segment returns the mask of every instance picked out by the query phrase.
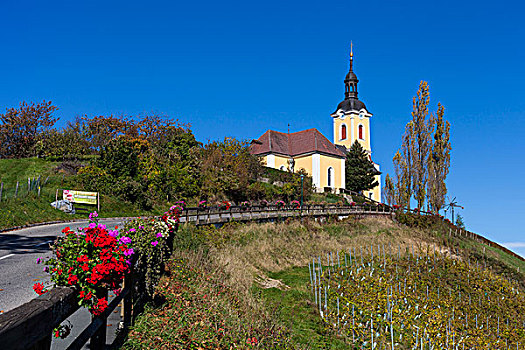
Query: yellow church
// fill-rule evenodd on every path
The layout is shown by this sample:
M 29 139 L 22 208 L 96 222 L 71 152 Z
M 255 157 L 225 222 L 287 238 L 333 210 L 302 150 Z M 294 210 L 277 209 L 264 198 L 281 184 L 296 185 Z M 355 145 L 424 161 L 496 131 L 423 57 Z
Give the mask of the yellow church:
M 329 191 L 338 193 L 345 189 L 345 165 L 346 153 L 356 139 L 368 153 L 371 161 L 370 122 L 371 114 L 367 109 L 364 103 L 358 99 L 358 92 L 357 85 L 359 81 L 353 70 L 353 53 L 351 49 L 350 56 L 350 68 L 344 80 L 345 90 L 345 98 L 331 115 L 333 123 L 333 142 L 331 142 L 315 128 L 293 133 L 285 133 L 269 130 L 257 139 L 252 141 L 250 148 L 251 153 L 260 156 L 264 166 L 287 171 L 295 172 L 302 168 L 312 177 L 313 184 L 317 192 Z M 379 185 L 371 190 L 365 191 L 364 195 L 376 201 L 381 201 L 381 185 L 380 175 L 375 175 Z M 377 171 L 379 172 L 379 164 L 373 163 Z

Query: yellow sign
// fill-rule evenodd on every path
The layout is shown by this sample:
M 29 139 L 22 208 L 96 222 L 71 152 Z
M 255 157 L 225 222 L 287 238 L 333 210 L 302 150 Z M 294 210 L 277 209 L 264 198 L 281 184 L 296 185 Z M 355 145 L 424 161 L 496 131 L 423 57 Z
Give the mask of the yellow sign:
M 96 192 L 89 192 L 69 190 L 63 190 L 63 198 L 64 200 L 68 200 L 74 203 L 81 203 L 88 204 L 97 205 L 97 201 L 98 193 Z

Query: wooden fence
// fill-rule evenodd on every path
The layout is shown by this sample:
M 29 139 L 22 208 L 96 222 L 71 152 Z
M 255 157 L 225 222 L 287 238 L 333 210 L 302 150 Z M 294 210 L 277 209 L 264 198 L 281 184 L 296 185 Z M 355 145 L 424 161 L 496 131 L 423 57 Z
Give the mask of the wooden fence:
M 352 215 L 391 215 L 393 212 L 389 206 L 381 205 L 380 206 L 370 205 L 337 206 L 333 205 L 304 205 L 298 208 L 291 206 L 281 206 L 271 205 L 269 206 L 252 206 L 246 207 L 236 206 L 232 206 L 228 209 L 222 209 L 218 207 L 202 208 L 185 208 L 180 217 L 181 223 L 192 223 L 199 225 L 220 224 L 232 221 L 246 222 L 247 221 L 270 221 L 289 218 L 314 217 L 322 217 L 335 216 L 342 217 Z

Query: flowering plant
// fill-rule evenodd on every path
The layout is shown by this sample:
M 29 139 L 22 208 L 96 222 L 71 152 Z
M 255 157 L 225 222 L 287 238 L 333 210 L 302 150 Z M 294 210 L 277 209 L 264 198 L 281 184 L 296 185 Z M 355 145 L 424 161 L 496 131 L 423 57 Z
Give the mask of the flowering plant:
M 285 202 L 281 200 L 279 200 L 275 202 L 275 204 L 279 209 L 284 207 L 285 206 Z
M 226 201 L 223 201 L 220 206 L 219 208 L 222 210 L 229 210 L 231 206 L 230 202 Z
M 394 205 L 393 206 L 394 209 L 399 209 L 400 207 L 401 206 L 396 204 Z
M 247 210 L 251 205 L 252 204 L 248 201 L 242 201 L 240 205 L 243 210 Z
M 207 208 L 207 204 L 206 200 L 201 200 L 200 202 L 199 200 L 198 207 L 200 209 L 205 209 Z
M 137 251 L 133 257 L 133 271 L 134 275 L 133 279 L 136 287 L 135 293 L 143 293 L 145 297 L 151 298 L 164 268 L 165 261 L 169 258 L 170 250 L 173 244 L 173 239 L 179 223 L 180 206 L 176 205 L 167 210 L 161 218 L 136 218 L 125 223 L 125 231 L 132 238 L 134 247 Z
M 300 207 L 300 202 L 296 200 L 292 200 L 294 201 L 291 201 L 290 205 L 291 205 L 293 209 L 299 209 Z
M 88 308 L 93 315 L 101 315 L 107 307 L 108 303 L 107 299 L 96 294 L 98 290 L 105 289 L 111 289 L 117 294 L 120 290 L 120 284 L 124 277 L 129 271 L 131 263 L 130 259 L 134 252 L 131 244 L 132 240 L 128 237 L 120 234 L 118 230 L 107 229 L 105 225 L 98 224 L 95 213 L 90 215 L 91 221 L 88 227 L 82 228 L 75 232 L 66 227 L 61 231 L 66 235 L 57 239 L 52 247 L 55 257 L 46 262 L 46 271 L 51 274 L 51 281 L 58 286 L 70 286 L 75 288 L 78 293 L 78 304 Z M 38 295 L 46 292 L 42 283 L 37 283 L 32 287 Z
M 356 202 L 353 202 L 353 201 L 348 204 L 351 206 L 355 206 L 356 204 Z
M 177 206 L 180 207 L 183 211 L 184 209 L 186 206 L 186 205 L 185 201 L 182 200 L 180 201 L 175 202 L 175 205 L 173 206 Z

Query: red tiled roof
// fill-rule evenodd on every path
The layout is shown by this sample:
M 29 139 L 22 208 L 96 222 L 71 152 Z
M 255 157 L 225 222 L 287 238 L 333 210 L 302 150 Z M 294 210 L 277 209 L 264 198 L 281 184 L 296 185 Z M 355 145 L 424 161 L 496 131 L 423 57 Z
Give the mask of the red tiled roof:
M 288 134 L 275 131 L 269 130 L 256 140 L 252 141 L 250 152 L 257 155 L 263 154 L 274 153 L 290 156 L 297 156 L 309 153 L 322 153 L 340 157 L 345 157 L 345 153 L 340 150 L 316 129 L 312 128 L 307 130 Z

